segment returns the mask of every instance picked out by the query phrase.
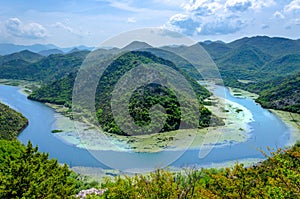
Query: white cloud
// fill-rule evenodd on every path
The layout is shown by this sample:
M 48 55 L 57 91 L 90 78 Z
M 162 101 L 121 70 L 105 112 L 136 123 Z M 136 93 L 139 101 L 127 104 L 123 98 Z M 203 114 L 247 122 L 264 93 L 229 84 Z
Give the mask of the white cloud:
M 225 5 L 226 8 L 231 11 L 236 12 L 234 11 L 241 12 L 248 10 L 252 5 L 252 1 L 250 0 L 228 0 Z
M 75 35 L 82 35 L 80 33 L 69 26 L 66 25 L 60 22 L 56 22 L 56 23 L 52 25 L 52 26 L 56 28 L 60 28 L 65 30 L 69 32 L 70 33 L 74 34 Z
M 245 26 L 246 26 L 244 22 L 239 19 L 238 17 L 234 16 L 228 16 L 230 17 L 220 18 L 216 19 L 208 23 L 204 23 L 201 27 L 201 31 L 197 33 L 200 35 L 224 35 L 234 33 L 240 30 Z
M 195 14 L 195 15 L 204 16 L 213 15 L 223 9 L 223 5 L 217 1 L 211 0 L 198 0 L 194 1 L 191 1 L 183 6 L 183 7 L 187 12 L 191 12 Z
M 127 18 L 127 23 L 136 23 L 136 19 L 134 17 L 131 17 Z
M 273 15 L 275 18 L 284 19 L 285 17 L 280 11 L 276 11 Z
M 251 0 L 252 2 L 252 7 L 250 8 L 256 9 L 260 9 L 270 7 L 276 5 L 276 2 L 273 0 Z
M 39 39 L 45 38 L 47 36 L 46 29 L 41 25 L 37 23 L 35 23 L 23 24 L 23 23 L 20 19 L 16 18 L 9 18 L 5 23 L 5 29 L 7 33 L 13 36 L 22 38 Z
M 287 5 L 284 7 L 284 11 L 287 12 L 291 12 L 295 11 L 300 10 L 300 0 L 294 0 L 292 1 Z
M 201 23 L 192 19 L 191 16 L 186 15 L 182 14 L 177 14 L 170 18 L 169 23 L 168 21 L 167 28 L 168 28 L 172 30 L 180 32 L 184 34 L 189 35 L 191 36 L 195 34 L 195 29 L 196 31 L 198 27 L 199 28 Z
M 170 20 L 166 23 L 171 26 L 172 30 L 179 30 L 183 33 L 190 35 L 226 35 L 236 33 L 249 26 L 252 25 L 254 20 L 257 13 L 263 13 L 260 9 L 268 9 L 277 3 L 273 0 L 204 0 L 190 0 L 189 2 L 183 5 L 183 10 L 184 9 L 182 14 L 178 14 L 170 18 Z M 266 29 L 268 24 L 263 25 L 261 23 L 258 27 L 263 27 Z M 269 16 L 271 19 L 272 15 L 272 11 Z

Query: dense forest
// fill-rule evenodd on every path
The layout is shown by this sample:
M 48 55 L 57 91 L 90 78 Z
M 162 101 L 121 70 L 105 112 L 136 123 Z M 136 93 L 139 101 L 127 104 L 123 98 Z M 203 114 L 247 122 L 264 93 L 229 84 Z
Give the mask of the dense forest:
M 28 122 L 26 118 L 6 105 L 0 103 L 0 198 L 68 198 L 73 196 L 81 190 L 94 186 L 98 183 L 94 182 L 87 183 L 84 177 L 80 176 L 69 169 L 67 165 L 60 165 L 57 160 L 49 159 L 48 154 L 38 152 L 38 148 L 32 146 L 30 141 L 26 147 L 16 139 L 21 130 L 26 127 Z
M 241 88 L 260 95 L 260 96 L 257 100 L 263 107 L 284 110 L 299 113 L 299 95 L 300 59 L 300 41 L 281 38 L 273 38 L 258 36 L 256 37 L 240 39 L 227 44 L 222 42 L 202 43 L 201 44 L 210 54 L 218 66 L 223 79 L 226 86 Z
M 16 138 L 19 133 L 27 126 L 28 122 L 28 121 L 21 113 L 17 112 L 6 105 L 0 103 L 0 139 L 12 140 Z
M 121 130 L 115 122 L 113 116 L 110 103 L 113 89 L 118 81 L 125 73 L 141 64 L 151 64 L 155 66 L 154 64 L 162 64 L 169 67 L 178 72 L 186 78 L 197 96 L 199 102 L 198 107 L 194 107 L 194 109 L 199 109 L 200 115 L 199 123 L 195 124 L 195 117 L 185 121 L 185 128 L 191 128 L 191 125 L 203 127 L 218 125 L 223 125 L 222 121 L 212 114 L 208 109 L 203 106 L 203 100 L 211 95 L 208 90 L 201 86 L 191 77 L 184 72 L 173 63 L 164 59 L 158 57 L 148 52 L 133 51 L 124 54 L 112 62 L 104 72 L 98 84 L 95 101 L 96 101 L 96 109 L 98 120 L 105 131 L 116 134 L 125 135 L 126 133 Z M 167 118 L 165 126 L 160 130 L 163 132 L 178 129 L 181 122 L 181 115 L 179 103 L 173 91 L 165 87 L 158 85 L 152 84 L 145 87 L 139 88 L 130 99 L 129 108 L 129 112 L 134 119 L 136 124 L 142 126 L 148 125 L 150 122 L 149 110 L 154 104 L 159 104 L 166 109 Z M 71 105 L 72 91 L 73 85 L 76 77 L 74 73 L 70 73 L 64 77 L 33 92 L 28 98 L 44 102 L 49 102 L 69 106 Z M 157 126 L 149 126 L 149 132 L 156 127 Z M 122 123 L 126 124 L 126 117 L 124 117 L 124 121 Z M 136 134 L 140 134 L 142 132 L 135 132 Z
M 255 100 L 258 102 L 264 107 L 269 108 L 274 108 L 291 112 L 300 113 L 300 73 L 295 74 L 287 76 L 283 78 L 275 78 L 271 80 L 260 83 L 250 83 L 247 85 L 247 89 L 252 92 L 258 93 L 259 97 Z

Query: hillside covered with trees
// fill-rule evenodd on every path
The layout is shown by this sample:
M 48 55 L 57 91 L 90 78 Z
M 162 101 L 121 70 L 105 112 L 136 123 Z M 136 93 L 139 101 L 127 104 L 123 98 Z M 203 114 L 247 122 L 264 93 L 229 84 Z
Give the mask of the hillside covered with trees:
M 2 139 L 11 140 L 16 139 L 17 135 L 28 125 L 28 120 L 20 113 L 12 109 L 8 106 L 4 104 L 0 103 L 0 139 Z
M 283 38 L 272 38 L 264 36 L 256 36 L 258 37 L 244 38 L 228 43 L 217 42 L 205 43 L 200 44 L 206 49 L 218 66 L 223 79 L 226 86 L 241 88 L 260 95 L 260 96 L 257 100 L 263 107 L 284 110 L 299 113 L 299 95 L 300 59 L 300 40 L 294 40 Z
M 16 139 L 18 134 L 27 126 L 28 122 L 26 118 L 6 105 L 0 103 L 0 198 L 70 198 L 83 189 L 89 188 L 98 184 L 94 182 L 90 183 L 83 181 L 84 178 L 70 170 L 66 164 L 63 165 L 59 164 L 57 160 L 49 159 L 49 155 L 44 153 L 38 152 L 38 148 L 32 146 L 30 141 L 26 147 Z
M 162 64 L 175 70 L 185 77 L 193 89 L 197 96 L 199 106 L 194 108 L 199 109 L 201 116 L 198 124 L 194 125 L 204 127 L 216 125 L 223 125 L 222 121 L 212 114 L 208 109 L 203 106 L 203 100 L 211 95 L 208 90 L 201 86 L 191 77 L 184 72 L 173 63 L 164 59 L 158 57 L 148 52 L 131 51 L 121 56 L 108 66 L 108 67 L 104 72 L 99 82 L 96 93 L 96 109 L 98 120 L 106 132 L 122 135 L 124 135 L 124 133 L 116 124 L 113 117 L 110 103 L 113 89 L 120 78 L 126 73 L 140 64 Z M 137 89 L 131 98 L 129 106 L 129 111 L 137 124 L 141 126 L 150 124 L 149 110 L 154 104 L 159 104 L 166 109 L 167 118 L 166 123 L 161 132 L 175 130 L 179 128 L 181 115 L 179 103 L 176 98 L 174 92 L 167 88 L 156 84 L 152 84 Z M 71 73 L 60 79 L 33 92 L 29 97 L 31 99 L 38 100 L 38 101 L 55 103 L 70 106 L 71 102 L 73 85 L 76 77 L 74 73 Z M 195 122 L 194 117 L 193 120 L 186 121 L 187 126 Z M 126 123 L 126 118 L 124 118 L 124 123 Z M 154 126 L 148 129 L 155 128 Z

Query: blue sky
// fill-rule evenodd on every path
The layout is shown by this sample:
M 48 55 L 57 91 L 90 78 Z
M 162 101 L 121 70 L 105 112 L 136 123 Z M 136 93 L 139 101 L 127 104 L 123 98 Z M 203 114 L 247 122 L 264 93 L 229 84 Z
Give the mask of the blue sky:
M 121 0 L 117 1 L 113 0 L 67 0 L 63 1 L 55 0 L 29 0 L 25 1 L 19 0 L 12 0 L 8 1 L 0 0 L 0 42 L 22 44 L 49 43 L 64 47 L 80 45 L 96 46 L 105 40 L 119 33 L 139 28 L 150 27 L 160 27 L 180 32 L 196 40 L 202 41 L 207 40 L 222 40 L 228 42 L 246 36 L 262 35 L 286 37 L 296 39 L 300 38 L 300 0 Z

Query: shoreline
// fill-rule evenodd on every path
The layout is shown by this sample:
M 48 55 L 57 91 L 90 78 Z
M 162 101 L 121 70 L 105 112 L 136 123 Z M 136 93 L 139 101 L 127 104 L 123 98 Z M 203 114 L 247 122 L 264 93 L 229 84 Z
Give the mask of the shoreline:
M 274 114 L 281 119 L 284 123 L 290 130 L 290 136 L 289 141 L 286 145 L 287 147 L 291 147 L 293 145 L 298 141 L 300 141 L 300 114 L 294 113 L 289 112 L 285 111 L 270 109 L 268 109 L 270 112 Z
M 251 136 L 251 130 L 249 123 L 253 121 L 252 113 L 248 109 L 241 105 L 223 98 L 213 96 L 208 99 L 216 105 L 210 106 L 205 106 L 224 120 L 225 126 L 203 128 L 201 129 L 182 129 L 175 131 L 154 134 L 150 135 L 132 136 L 122 136 L 105 133 L 95 126 L 81 122 L 72 120 L 64 115 L 69 115 L 70 113 L 65 113 L 69 110 L 61 105 L 46 104 L 55 110 L 56 121 L 52 130 L 61 130 L 64 132 L 55 133 L 55 136 L 64 142 L 77 147 L 92 150 L 107 150 L 116 151 L 139 152 L 154 152 L 199 149 L 203 147 L 219 147 L 247 141 Z

